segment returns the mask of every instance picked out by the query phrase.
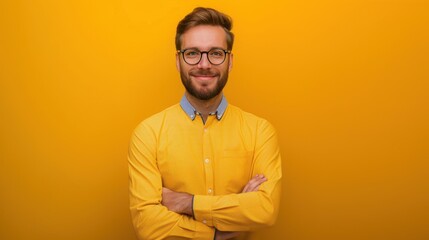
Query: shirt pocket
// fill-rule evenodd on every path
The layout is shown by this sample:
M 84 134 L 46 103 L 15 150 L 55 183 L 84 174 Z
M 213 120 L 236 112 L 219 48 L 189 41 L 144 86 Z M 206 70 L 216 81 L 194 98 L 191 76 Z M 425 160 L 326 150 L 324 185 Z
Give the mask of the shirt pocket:
M 251 170 L 253 166 L 253 151 L 237 150 L 224 150 L 221 158 L 217 166 L 216 170 L 220 172 L 221 180 L 221 188 L 226 190 L 225 194 L 234 193 L 240 193 L 251 177 L 250 175 L 252 171 Z

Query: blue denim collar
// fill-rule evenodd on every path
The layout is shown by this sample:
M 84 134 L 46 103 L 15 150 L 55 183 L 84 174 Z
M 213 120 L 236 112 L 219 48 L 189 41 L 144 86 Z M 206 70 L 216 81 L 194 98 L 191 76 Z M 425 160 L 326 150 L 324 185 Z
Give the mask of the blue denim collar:
M 181 98 L 180 105 L 181 107 L 184 111 L 191 119 L 193 121 L 199 113 L 198 113 L 188 100 L 185 95 Z M 216 115 L 217 120 L 221 120 L 222 117 L 225 112 L 226 109 L 228 104 L 226 99 L 225 96 L 222 96 L 222 99 L 216 111 L 208 114 L 211 115 Z

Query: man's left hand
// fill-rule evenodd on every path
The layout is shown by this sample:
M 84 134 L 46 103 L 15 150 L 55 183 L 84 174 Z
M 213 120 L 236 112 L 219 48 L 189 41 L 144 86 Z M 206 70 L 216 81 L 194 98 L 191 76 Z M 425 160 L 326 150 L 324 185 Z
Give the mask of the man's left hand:
M 164 187 L 162 191 L 162 199 L 161 204 L 166 207 L 171 211 L 175 212 L 179 214 L 185 214 L 190 216 L 194 215 L 192 213 L 192 200 L 193 196 L 191 194 L 179 192 L 175 192 L 169 189 Z

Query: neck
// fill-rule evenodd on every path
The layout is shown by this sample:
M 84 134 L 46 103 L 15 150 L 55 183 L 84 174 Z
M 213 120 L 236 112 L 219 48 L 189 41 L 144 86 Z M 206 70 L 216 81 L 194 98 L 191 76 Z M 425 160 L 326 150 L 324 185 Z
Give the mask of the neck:
M 215 112 L 219 105 L 222 99 L 223 94 L 221 93 L 214 97 L 208 100 L 204 100 L 198 99 L 186 92 L 185 95 L 188 100 L 190 103 L 195 109 L 195 110 L 201 114 L 204 121 L 206 121 L 207 118 L 210 112 Z

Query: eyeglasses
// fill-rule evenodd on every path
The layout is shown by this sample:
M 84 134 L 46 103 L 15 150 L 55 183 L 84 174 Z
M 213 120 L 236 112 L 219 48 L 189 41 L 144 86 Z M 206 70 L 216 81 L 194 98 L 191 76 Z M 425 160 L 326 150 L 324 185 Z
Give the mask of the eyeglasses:
M 197 49 L 193 48 L 190 49 L 178 50 L 176 52 L 181 53 L 185 62 L 190 65 L 194 65 L 198 64 L 201 60 L 204 53 L 207 54 L 208 61 L 212 64 L 214 65 L 218 65 L 222 64 L 225 60 L 226 59 L 226 55 L 231 53 L 231 51 L 218 48 L 214 48 L 208 51 L 201 51 Z

